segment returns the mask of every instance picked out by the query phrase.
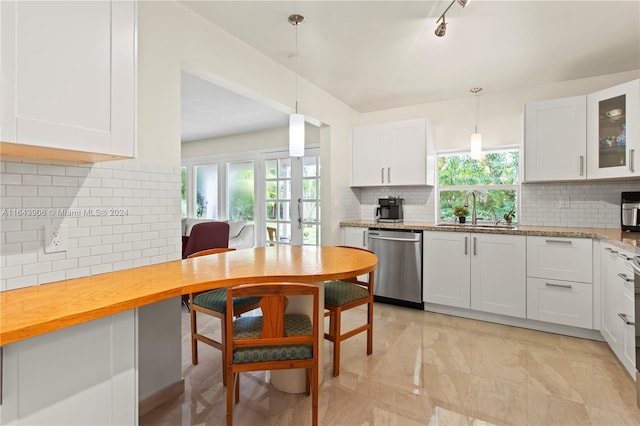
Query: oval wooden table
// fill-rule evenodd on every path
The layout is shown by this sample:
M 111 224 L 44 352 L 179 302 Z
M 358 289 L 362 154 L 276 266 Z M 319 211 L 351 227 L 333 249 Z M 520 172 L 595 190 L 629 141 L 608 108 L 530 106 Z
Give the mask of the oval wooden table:
M 5 345 L 163 300 L 189 293 L 239 284 L 278 281 L 317 282 L 347 278 L 367 273 L 376 269 L 377 258 L 373 253 L 345 247 L 276 246 L 240 250 L 214 255 L 174 261 L 25 288 L 0 293 L 0 347 Z

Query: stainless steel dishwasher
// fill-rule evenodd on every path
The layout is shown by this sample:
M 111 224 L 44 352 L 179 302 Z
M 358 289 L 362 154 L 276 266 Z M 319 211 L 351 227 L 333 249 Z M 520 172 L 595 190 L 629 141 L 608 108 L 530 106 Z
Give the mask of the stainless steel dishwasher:
M 368 230 L 368 249 L 378 256 L 378 265 L 375 273 L 374 290 L 374 299 L 379 302 L 395 304 L 423 310 L 422 289 L 422 231 L 404 230 L 388 230 L 372 228 Z

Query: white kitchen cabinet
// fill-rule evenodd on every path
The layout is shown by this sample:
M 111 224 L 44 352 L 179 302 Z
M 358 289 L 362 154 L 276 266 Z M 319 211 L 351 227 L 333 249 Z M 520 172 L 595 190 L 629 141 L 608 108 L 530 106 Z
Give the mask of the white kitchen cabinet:
M 634 80 L 587 95 L 587 157 L 588 161 L 587 174 L 588 179 L 640 177 L 640 80 Z
M 538 236 L 527 236 L 527 318 L 542 321 L 558 324 L 591 329 L 593 325 L 593 287 L 592 264 L 593 248 L 591 239 Z
M 343 239 L 343 245 L 351 247 L 363 248 L 366 249 L 367 247 L 367 232 L 368 228 L 360 227 L 342 227 Z
M 527 276 L 559 280 L 592 283 L 592 240 L 584 238 L 551 237 L 543 236 L 527 236 Z
M 514 235 L 484 234 L 471 234 L 471 309 L 522 318 L 526 317 L 526 237 Z
M 2 350 L 2 403 L 0 407 L 0 425 L 133 425 L 138 423 L 138 401 L 136 355 L 137 350 L 136 333 L 136 311 L 130 310 L 125 312 L 45 334 L 4 346 Z
M 359 127 L 353 128 L 352 139 L 352 177 L 351 186 L 357 187 L 372 186 L 400 186 L 433 185 L 435 176 L 435 153 L 433 149 L 433 139 L 430 121 L 424 119 L 416 119 Z
M 89 160 L 134 157 L 136 5 L 134 1 L 44 2 L 2 1 L 0 10 L 2 38 L 1 76 L 3 95 L 0 101 L 0 138 L 4 154 L 18 154 L 39 156 L 38 152 L 50 153 L 59 150 L 87 153 Z
M 635 328 L 633 324 L 635 320 L 633 272 L 629 263 L 630 254 L 613 246 L 604 244 L 601 256 L 602 290 L 602 310 L 601 333 L 613 351 L 631 376 L 635 379 Z
M 512 235 L 508 235 L 444 232 L 424 232 L 424 302 L 434 303 L 517 317 L 524 317 L 526 312 L 526 256 L 525 252 L 526 246 L 525 237 Z
M 586 165 L 587 99 L 585 95 L 573 97 L 529 103 L 525 105 L 524 167 L 524 182 L 559 181 L 580 181 L 586 179 Z
M 593 297 L 591 284 L 527 277 L 527 318 L 552 323 L 584 328 L 592 328 L 593 322 L 593 311 L 592 307 Z
M 470 305 L 471 266 L 469 248 L 470 235 L 466 233 L 450 232 L 423 232 L 423 300 L 427 302 L 469 309 Z

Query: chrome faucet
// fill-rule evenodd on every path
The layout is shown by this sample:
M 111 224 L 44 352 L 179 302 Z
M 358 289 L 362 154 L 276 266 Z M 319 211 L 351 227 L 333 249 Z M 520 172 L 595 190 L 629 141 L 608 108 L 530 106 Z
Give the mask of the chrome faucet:
M 471 221 L 472 225 L 477 225 L 477 220 L 478 220 L 477 216 L 476 203 L 477 199 L 476 195 L 477 195 L 475 191 L 469 191 L 466 195 L 464 203 L 464 207 L 469 207 L 469 195 L 472 195 L 473 200 L 472 211 L 472 219 Z

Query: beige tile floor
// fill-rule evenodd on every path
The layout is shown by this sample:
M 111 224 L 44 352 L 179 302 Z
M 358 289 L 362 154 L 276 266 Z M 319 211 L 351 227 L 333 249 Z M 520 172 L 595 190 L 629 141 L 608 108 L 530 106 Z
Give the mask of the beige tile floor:
M 605 343 L 574 338 L 376 303 L 374 325 L 374 353 L 367 357 L 364 333 L 343 343 L 340 377 L 331 377 L 331 345 L 325 341 L 324 381 L 320 388 L 319 424 L 325 425 L 640 425 L 640 412 L 635 403 L 635 384 Z M 200 363 L 196 366 L 190 365 L 189 316 L 185 311 L 182 318 L 185 391 L 182 397 L 160 407 L 140 419 L 140 425 L 223 425 L 225 417 L 225 389 L 222 385 L 220 352 L 205 345 L 200 346 Z M 234 425 L 310 425 L 311 399 L 303 395 L 282 393 L 268 384 L 268 372 L 244 374 L 241 383 L 241 399 L 234 412 Z M 365 310 L 348 313 L 346 325 L 364 320 Z M 211 320 L 201 325 L 200 329 L 219 330 L 219 322 Z

